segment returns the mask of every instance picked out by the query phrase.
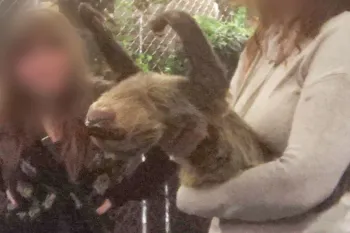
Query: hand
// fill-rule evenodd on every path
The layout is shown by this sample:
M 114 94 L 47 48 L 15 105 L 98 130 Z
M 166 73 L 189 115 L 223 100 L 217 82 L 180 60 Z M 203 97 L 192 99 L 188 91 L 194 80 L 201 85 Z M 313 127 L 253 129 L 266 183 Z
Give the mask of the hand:
M 112 202 L 108 199 L 106 199 L 102 205 L 96 210 L 96 212 L 98 215 L 102 215 L 106 213 L 107 211 L 111 209 L 112 205 Z
M 6 194 L 7 198 L 16 209 L 18 206 L 17 201 L 16 203 L 15 199 L 9 190 L 6 190 Z
M 51 140 L 51 141 L 55 143 L 56 142 L 60 141 L 62 136 L 62 133 L 59 131 L 60 127 L 58 127 L 54 120 L 51 118 L 44 116 L 42 119 L 42 124 L 44 129 L 47 134 L 47 135 Z

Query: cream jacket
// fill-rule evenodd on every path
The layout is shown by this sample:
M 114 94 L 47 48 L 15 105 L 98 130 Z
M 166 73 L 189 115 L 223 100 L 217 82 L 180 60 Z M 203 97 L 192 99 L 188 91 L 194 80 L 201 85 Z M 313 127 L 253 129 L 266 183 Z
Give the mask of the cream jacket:
M 272 39 L 267 53 L 258 57 L 254 63 L 252 68 L 246 75 L 242 71 L 241 63 L 232 82 L 232 93 L 235 111 L 263 138 L 267 144 L 281 155 L 279 159 L 253 168 L 217 187 L 203 190 L 180 187 L 177 196 L 177 204 L 179 209 L 187 213 L 214 219 L 209 233 L 339 233 L 350 232 L 349 224 L 350 218 L 347 214 L 350 209 L 346 195 L 341 202 L 322 214 L 311 214 L 302 219 L 292 221 L 287 219 L 306 212 L 325 200 L 333 191 L 350 162 L 350 12 L 345 12 L 335 17 L 325 24 L 317 38 L 304 44 L 301 52 L 297 52 L 281 65 L 276 68 L 271 61 L 275 56 L 277 49 Z

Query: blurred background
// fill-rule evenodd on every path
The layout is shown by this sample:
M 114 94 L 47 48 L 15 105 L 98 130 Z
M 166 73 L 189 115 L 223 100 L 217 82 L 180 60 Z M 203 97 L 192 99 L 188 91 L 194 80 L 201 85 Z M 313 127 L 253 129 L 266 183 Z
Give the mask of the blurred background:
M 176 74 L 185 74 L 187 69 L 187 63 L 181 47 L 181 42 L 170 29 L 160 36 L 156 36 L 148 29 L 148 22 L 158 14 L 163 11 L 176 9 L 185 11 L 193 15 L 227 68 L 230 77 L 232 77 L 236 67 L 239 55 L 246 41 L 254 30 L 256 18 L 248 13 L 246 8 L 240 6 L 237 0 L 54 0 L 50 1 L 38 0 L 0 0 L 0 50 L 2 40 L 6 35 L 8 22 L 19 13 L 21 8 L 36 7 L 51 7 L 65 14 L 77 27 L 86 41 L 92 72 L 97 76 L 101 76 L 110 80 L 114 75 L 108 67 L 94 42 L 93 38 L 89 31 L 83 28 L 76 13 L 77 6 L 82 2 L 89 2 L 108 19 L 106 25 L 113 33 L 116 40 L 120 42 L 144 71 L 152 71 Z M 209 224 L 208 220 L 186 215 L 176 210 L 175 197 L 178 186 L 176 176 L 167 183 L 157 199 L 138 202 L 131 202 L 114 211 L 115 224 L 115 233 L 207 233 Z

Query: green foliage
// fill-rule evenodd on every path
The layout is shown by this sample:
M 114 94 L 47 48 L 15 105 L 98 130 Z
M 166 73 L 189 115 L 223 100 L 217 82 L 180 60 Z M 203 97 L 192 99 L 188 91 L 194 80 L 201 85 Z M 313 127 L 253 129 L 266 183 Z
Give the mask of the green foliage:
M 115 2 L 117 5 L 115 15 L 116 21 L 119 27 L 111 26 L 110 28 L 114 33 L 117 39 L 127 51 L 132 51 L 131 55 L 141 69 L 146 72 L 153 71 L 175 74 L 183 74 L 186 70 L 186 59 L 181 49 L 171 54 L 167 54 L 161 57 L 155 55 L 154 51 L 140 53 L 135 47 L 135 38 L 137 38 L 138 29 L 134 27 L 136 23 L 131 18 L 125 17 L 120 18 L 119 15 L 131 15 L 134 8 L 133 4 L 128 1 L 122 1 L 120 0 Z M 201 28 L 216 51 L 221 55 L 228 56 L 233 53 L 237 53 L 237 51 L 241 51 L 242 45 L 247 38 L 252 34 L 253 28 L 249 27 L 246 22 L 247 11 L 243 7 L 231 12 L 231 20 L 225 22 L 208 16 L 196 16 L 195 18 Z M 151 0 L 160 2 L 167 0 Z M 139 52 L 135 52 L 136 49 Z
M 245 8 L 239 8 L 234 14 L 232 20 L 225 22 L 212 18 L 204 16 L 197 16 L 195 17 L 197 21 L 201 28 L 204 32 L 215 49 L 226 49 L 239 50 L 242 44 L 251 34 L 253 30 L 246 25 L 246 12 Z
M 185 63 L 186 59 L 181 53 L 182 52 L 176 52 L 178 53 L 171 54 L 162 61 L 160 61 L 159 66 L 159 71 L 170 74 L 180 75 L 185 73 L 186 71 Z
M 150 66 L 152 62 L 153 58 L 154 59 L 152 55 L 144 53 L 139 53 L 134 55 L 134 59 L 137 65 L 145 72 L 149 72 L 151 71 L 151 67 Z
M 246 23 L 246 17 L 247 13 L 245 8 L 239 8 L 234 14 L 231 21 L 224 22 L 211 17 L 201 16 L 196 16 L 195 18 L 201 28 L 216 51 L 221 55 L 227 55 L 241 51 L 244 41 L 246 41 L 252 33 L 254 29 L 249 27 Z M 184 74 L 186 69 L 185 61 L 186 61 L 185 57 L 181 51 L 178 51 L 170 55 L 160 59 L 148 54 L 138 54 L 134 55 L 139 66 L 146 71 L 154 70 L 166 73 L 175 74 Z
M 139 53 L 135 54 L 132 54 L 132 56 L 137 65 L 145 72 L 149 72 L 153 71 L 166 73 L 171 74 L 176 74 L 180 75 L 185 73 L 185 61 L 186 59 L 182 56 L 178 54 L 171 54 L 167 56 L 166 55 L 164 59 L 159 59 L 156 55 L 152 55 L 145 53 Z

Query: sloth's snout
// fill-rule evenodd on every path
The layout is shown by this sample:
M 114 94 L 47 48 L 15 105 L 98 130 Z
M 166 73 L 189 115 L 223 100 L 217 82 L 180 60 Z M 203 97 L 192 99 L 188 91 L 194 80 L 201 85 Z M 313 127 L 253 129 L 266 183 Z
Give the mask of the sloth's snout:
M 94 126 L 99 126 L 100 123 L 109 122 L 113 121 L 115 118 L 115 113 L 111 111 L 107 110 L 91 109 L 88 113 L 86 118 L 85 125 L 89 127 Z

